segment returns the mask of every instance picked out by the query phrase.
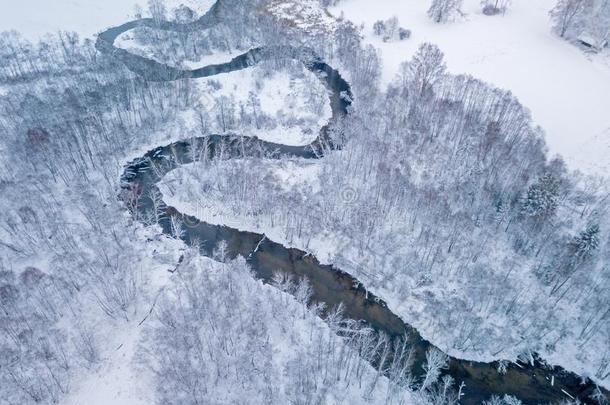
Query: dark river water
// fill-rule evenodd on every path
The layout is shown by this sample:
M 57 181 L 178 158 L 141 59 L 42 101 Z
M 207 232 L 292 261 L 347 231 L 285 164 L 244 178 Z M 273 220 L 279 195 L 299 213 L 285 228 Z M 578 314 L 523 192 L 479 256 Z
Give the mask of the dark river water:
M 226 245 L 228 258 L 246 257 L 256 276 L 268 283 L 274 273 L 282 272 L 295 277 L 306 277 L 313 288 L 313 300 L 325 304 L 329 309 L 343 303 L 345 317 L 362 321 L 393 338 L 408 336 L 415 355 L 413 373 L 420 376 L 426 351 L 433 346 L 421 337 L 417 331 L 392 312 L 381 299 L 366 291 L 356 279 L 334 266 L 320 264 L 314 256 L 302 250 L 285 247 L 257 233 L 246 232 L 224 226 L 209 224 L 182 213 L 162 203 L 159 223 L 165 233 L 172 234 L 171 217 L 177 218 L 186 224 L 182 238 L 186 243 L 199 242 L 201 255 L 211 257 L 221 243 Z M 115 47 L 114 42 L 119 35 L 139 26 L 144 26 L 173 31 L 189 31 L 209 28 L 218 22 L 221 5 L 220 0 L 201 19 L 189 24 L 166 22 L 159 23 L 149 19 L 135 20 L 107 30 L 99 35 L 96 45 L 97 49 L 120 60 L 128 69 L 150 81 L 163 81 L 200 78 L 247 68 L 261 61 L 280 57 L 299 60 L 311 71 L 317 75 L 328 90 L 332 114 L 331 123 L 341 119 L 349 119 L 348 111 L 351 101 L 350 86 L 337 71 L 315 56 L 310 50 L 290 47 L 263 47 L 253 49 L 224 64 L 212 65 L 192 70 L 184 70 L 162 64 Z M 157 184 L 166 174 L 182 165 L 205 159 L 213 159 L 221 154 L 223 159 L 238 159 L 246 157 L 276 158 L 289 157 L 316 159 L 334 147 L 327 134 L 329 126 L 325 126 L 312 144 L 305 146 L 290 146 L 263 141 L 257 138 L 225 135 L 214 135 L 186 140 L 155 148 L 126 166 L 122 179 L 122 187 L 138 192 L 141 197 L 132 213 L 137 218 L 151 217 L 154 207 L 149 196 L 151 192 L 159 192 Z M 465 383 L 461 404 L 478 404 L 492 395 L 513 395 L 527 404 L 554 403 L 572 396 L 586 403 L 593 403 L 589 398 L 596 386 L 587 378 L 584 383 L 580 377 L 559 367 L 544 366 L 538 359 L 532 364 L 509 364 L 506 373 L 499 375 L 497 362 L 483 363 L 450 358 L 448 369 L 443 372 L 452 376 L 457 383 Z

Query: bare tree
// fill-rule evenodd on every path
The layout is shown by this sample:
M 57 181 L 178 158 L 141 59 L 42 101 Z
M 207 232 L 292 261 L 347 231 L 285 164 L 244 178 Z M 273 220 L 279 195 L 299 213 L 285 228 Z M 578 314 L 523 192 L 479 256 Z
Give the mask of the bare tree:
M 448 364 L 449 359 L 447 355 L 436 348 L 432 347 L 426 353 L 426 362 L 423 366 L 425 373 L 424 378 L 420 386 L 420 391 L 424 391 L 430 388 L 435 383 L 439 380 L 442 370 L 446 368 Z
M 421 96 L 426 92 L 431 90 L 432 86 L 440 80 L 445 73 L 446 67 L 444 60 L 444 55 L 436 45 L 428 43 L 424 43 L 419 48 L 412 60 L 401 65 L 401 71 L 402 85 L 406 87 L 412 87 L 416 95 Z
M 154 20 L 158 22 L 165 20 L 167 11 L 164 0 L 148 0 L 148 8 L 151 15 Z
M 464 0 L 432 0 L 432 4 L 428 10 L 428 15 L 434 22 L 439 23 L 444 23 L 455 17 L 457 15 L 461 14 L 461 7 Z
M 587 0 L 559 0 L 555 7 L 549 13 L 554 23 L 554 29 L 561 37 L 565 37 L 569 30 L 574 29 L 580 21 L 580 18 L 583 14 L 586 8 Z

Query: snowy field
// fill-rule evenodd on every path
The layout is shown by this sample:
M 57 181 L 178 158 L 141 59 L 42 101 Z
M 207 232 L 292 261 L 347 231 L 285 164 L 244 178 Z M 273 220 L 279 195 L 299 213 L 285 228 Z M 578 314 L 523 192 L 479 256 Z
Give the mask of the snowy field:
M 84 37 L 92 37 L 105 28 L 123 23 L 133 18 L 137 6 L 144 9 L 147 5 L 147 0 L 106 0 L 102 1 L 88 0 L 22 0 L 12 2 L 4 1 L 1 6 L 0 19 L 0 31 L 11 30 L 17 30 L 26 38 L 32 41 L 36 41 L 47 34 L 62 31 L 73 31 Z M 206 12 L 214 2 L 213 0 L 167 0 L 166 7 L 170 11 L 181 4 L 188 6 L 200 15 Z
M 357 25 L 363 23 L 367 41 L 380 49 L 383 60 L 383 80 L 386 84 L 394 78 L 401 62 L 410 59 L 421 43 L 430 42 L 438 45 L 445 54 L 449 72 L 457 74 L 468 74 L 513 92 L 531 112 L 535 122 L 546 131 L 548 145 L 552 154 L 561 154 L 572 169 L 578 169 L 589 174 L 606 174 L 610 168 L 610 58 L 608 49 L 605 55 L 590 55 L 551 33 L 551 24 L 548 15 L 556 0 L 514 0 L 505 16 L 485 16 L 480 12 L 480 0 L 465 0 L 463 10 L 466 15 L 462 20 L 446 24 L 434 24 L 426 14 L 430 2 L 419 0 L 344 0 L 330 10 L 336 17 L 342 14 Z M 412 37 L 405 41 L 384 43 L 381 38 L 373 35 L 372 26 L 375 21 L 387 19 L 397 15 L 401 26 L 412 31 Z

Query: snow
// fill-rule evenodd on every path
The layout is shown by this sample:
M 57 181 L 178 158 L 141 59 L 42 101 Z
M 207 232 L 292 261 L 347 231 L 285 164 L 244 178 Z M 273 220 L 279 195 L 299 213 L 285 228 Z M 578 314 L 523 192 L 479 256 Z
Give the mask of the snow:
M 0 17 L 0 30 L 8 30 L 15 29 L 28 39 L 35 41 L 49 33 L 55 33 L 60 30 L 78 32 L 81 36 L 90 37 L 106 27 L 119 24 L 126 21 L 127 16 L 133 14 L 135 1 L 117 0 L 96 1 L 92 0 L 32 0 L 10 1 L 4 0 Z
M 217 0 L 168 0 L 166 2 L 168 10 L 171 10 L 181 5 L 185 6 L 196 12 L 197 15 L 200 16 L 206 13 L 212 6 Z
M 367 40 L 380 48 L 384 62 L 384 83 L 391 81 L 401 62 L 408 59 L 423 41 L 436 42 L 446 54 L 449 70 L 454 73 L 468 73 L 514 92 L 526 106 L 531 107 L 534 118 L 547 132 L 551 151 L 564 155 L 571 166 L 592 173 L 602 173 L 610 167 L 610 68 L 607 55 L 588 55 L 551 34 L 547 13 L 555 0 L 515 0 L 507 16 L 487 17 L 480 14 L 477 0 L 467 0 L 465 8 L 468 18 L 451 24 L 437 25 L 430 22 L 425 13 L 429 2 L 421 0 L 344 0 L 333 12 L 344 12 L 348 19 L 366 22 Z M 166 264 L 159 263 L 160 256 L 175 254 L 181 246 L 163 238 L 156 241 L 155 247 L 164 251 L 143 265 L 152 270 L 147 276 L 144 299 L 136 319 L 121 324 L 109 323 L 104 317 L 98 320 L 104 348 L 100 367 L 74 381 L 71 394 L 63 403 L 67 405 L 98 404 L 138 405 L 153 403 L 151 386 L 134 361 L 144 329 L 138 324 L 154 302 L 154 298 L 170 282 Z M 273 129 L 248 128 L 245 134 L 284 144 L 300 145 L 309 143 L 331 116 L 328 101 L 324 102 L 320 113 L 311 110 L 303 95 L 310 91 L 322 96 L 326 90 L 307 72 L 296 78 L 284 71 L 265 76 L 260 67 L 211 77 L 222 86 L 213 92 L 205 78 L 195 82 L 199 89 L 201 106 L 214 117 L 214 105 L 219 96 L 233 96 L 238 104 L 246 102 L 251 91 L 260 97 L 262 111 L 274 117 L 286 114 L 305 121 L 306 126 L 280 125 Z M 286 245 L 309 249 L 323 262 L 331 262 L 341 250 L 340 238 L 329 231 L 306 241 L 289 239 L 280 227 L 272 228 L 265 218 L 236 215 L 220 196 L 203 193 L 197 200 L 197 187 L 204 181 L 212 182 L 216 174 L 196 164 L 178 169 L 166 177 L 161 186 L 166 202 L 205 221 L 265 233 L 273 240 Z M 0 30 L 16 28 L 31 40 L 58 30 L 74 30 L 85 36 L 91 36 L 104 27 L 125 22 L 134 6 L 128 1 L 88 2 L 84 0 L 23 0 L 4 7 L 0 19 Z M 378 292 L 398 314 L 408 314 L 424 335 L 444 348 L 451 348 L 452 344 L 447 334 L 437 334 L 430 319 L 434 314 L 415 293 L 405 300 L 404 291 L 379 288 Z M 320 164 L 298 161 L 268 162 L 269 183 L 287 190 L 302 189 L 305 195 L 318 188 Z M 413 36 L 409 41 L 385 43 L 371 35 L 371 26 L 375 20 L 388 18 L 396 14 L 402 26 L 412 30 Z M 316 12 L 309 2 L 278 6 L 278 15 L 288 18 L 296 11 L 302 17 L 297 26 L 324 25 L 328 16 Z M 579 348 L 564 341 L 548 359 L 553 363 L 561 363 L 578 372 L 586 371 L 586 357 L 577 362 Z M 152 136 L 149 145 L 142 145 L 131 154 L 138 156 L 148 148 L 184 137 L 177 127 L 174 132 Z M 235 55 L 216 54 L 194 63 L 192 67 L 223 62 Z M 453 349 L 450 353 L 467 358 L 491 360 L 492 356 Z M 432 292 L 438 300 L 450 300 L 454 293 L 449 287 Z M 187 1 L 187 5 L 200 6 L 199 15 L 211 2 Z M 177 193 L 168 191 L 170 182 L 180 184 Z M 500 325 L 505 319 L 492 319 L 488 323 Z M 197 121 L 185 114 L 189 126 Z M 360 277 L 357 269 L 343 268 Z M 262 86 L 257 88 L 257 80 L 264 77 Z M 218 163 L 218 172 L 223 170 L 223 163 Z M 285 351 L 288 344 L 278 346 Z M 233 168 L 236 162 L 225 163 Z M 38 264 L 42 269 L 50 266 Z
M 186 67 L 190 69 L 196 69 L 204 66 L 217 64 L 221 64 L 229 62 L 234 58 L 238 56 L 244 52 L 236 51 L 229 52 L 227 51 L 219 51 L 212 54 L 203 56 L 200 60 L 196 61 L 187 61 L 189 60 L 183 62 Z
M 146 386 L 142 380 L 142 375 L 137 374 L 134 367 L 134 357 L 141 328 L 136 325 L 129 325 L 128 327 L 119 329 L 118 335 L 114 337 L 115 347 L 103 364 L 100 370 L 89 376 L 64 400 L 63 405 L 80 405 L 84 404 L 95 405 L 105 405 L 109 404 L 120 405 L 147 405 L 153 403 L 151 396 L 152 392 L 141 388 Z
M 149 313 L 159 295 L 171 281 L 171 274 L 166 270 L 173 269 L 183 248 L 180 242 L 164 237 L 158 237 L 158 229 L 139 226 L 135 229 L 140 241 L 149 240 L 146 244 L 140 242 L 138 247 L 147 258 L 139 263 L 145 271 L 141 285 L 141 301 L 133 318 L 126 322 L 122 320 L 114 321 L 101 314 L 95 303 L 91 301 L 91 307 L 84 311 L 87 315 L 87 322 L 95 324 L 102 353 L 100 364 L 93 370 L 79 372 L 77 377 L 71 382 L 71 390 L 62 401 L 62 405 L 104 405 L 108 404 L 121 405 L 147 405 L 154 402 L 151 377 L 138 363 L 137 354 L 140 349 L 139 344 L 143 337 L 144 325 L 151 319 Z
M 66 315 L 57 326 L 67 333 L 69 341 L 73 340 L 77 325 L 83 325 L 95 332 L 95 340 L 99 345 L 101 361 L 90 370 L 79 365 L 80 361 L 76 356 L 72 359 L 73 366 L 68 395 L 59 402 L 64 405 L 80 405 L 84 404 L 99 405 L 111 404 L 122 405 L 154 404 L 152 396 L 153 391 L 147 377 L 134 361 L 143 329 L 139 324 L 149 312 L 158 294 L 169 281 L 170 274 L 167 270 L 174 268 L 183 247 L 176 241 L 159 235 L 160 229 L 153 227 L 146 227 L 130 222 L 128 228 L 121 225 L 113 231 L 117 237 L 127 237 L 128 241 L 122 240 L 123 247 L 136 265 L 124 270 L 142 274 L 138 286 L 140 290 L 134 316 L 128 321 L 111 319 L 102 312 L 91 294 L 93 286 L 80 292 L 77 315 Z M 80 240 L 97 240 L 97 235 L 84 221 L 81 197 L 85 200 L 95 194 L 95 198 L 105 199 L 99 173 L 93 172 L 90 176 L 91 183 L 79 190 L 79 198 L 60 184 L 54 184 L 52 196 L 62 202 L 57 208 L 61 213 L 53 211 L 50 215 L 61 221 L 68 217 Z M 147 142 L 125 152 L 123 163 L 140 156 L 155 146 L 180 139 L 185 135 L 173 127 L 173 123 L 167 123 L 169 128 L 149 134 Z M 50 274 L 57 270 L 56 258 L 45 249 L 38 249 L 36 254 L 23 259 L 10 257 L 11 264 L 16 269 L 34 266 Z M 66 257 L 66 266 L 59 269 L 65 272 L 80 265 L 72 257 Z M 6 202 L 17 201 L 22 197 L 11 195 L 9 186 L 4 195 Z M 86 256 L 97 253 L 85 250 L 85 246 L 79 245 L 79 255 Z M 130 215 L 122 210 L 114 212 L 119 220 Z M 116 190 L 112 189 L 111 205 L 115 203 Z M 117 179 L 122 165 L 116 163 Z M 0 147 L 0 165 L 3 158 Z M 30 204 L 35 204 L 34 199 L 29 199 Z M 99 194 L 89 192 L 95 189 Z M 99 242 L 94 249 L 100 249 Z M 6 239 L 3 233 L 0 239 Z
M 134 31 L 127 31 L 118 36 L 115 41 L 115 46 L 119 48 L 127 50 L 132 53 L 154 60 L 158 62 L 183 69 L 196 69 L 210 65 L 223 64 L 229 62 L 234 58 L 244 53 L 248 50 L 255 47 L 254 45 L 247 49 L 233 49 L 229 51 L 219 50 L 215 50 L 211 53 L 206 55 L 196 56 L 191 60 L 188 57 L 178 63 L 171 60 L 165 60 L 157 56 L 157 53 L 164 54 L 164 50 L 155 50 L 149 45 L 140 44 L 134 35 Z
M 231 340 L 228 357 L 220 356 L 210 369 L 223 368 L 227 362 L 244 359 L 264 356 L 267 363 L 262 366 L 270 377 L 268 381 L 263 381 L 260 377 L 250 376 L 250 384 L 241 385 L 239 375 L 244 373 L 240 370 L 230 371 L 206 391 L 206 401 L 210 403 L 258 403 L 262 401 L 261 395 L 271 384 L 279 390 L 267 403 L 289 403 L 294 396 L 289 392 L 300 383 L 293 372 L 295 363 L 308 364 L 320 347 L 325 347 L 325 342 L 335 342 L 323 351 L 330 359 L 334 356 L 326 350 L 345 350 L 344 343 L 331 328 L 293 296 L 253 278 L 245 266 L 243 259 L 227 263 L 219 263 L 197 255 L 186 260 L 163 297 L 180 304 L 168 308 L 183 311 L 186 319 L 199 320 L 203 324 L 217 324 L 216 328 L 203 327 L 196 333 L 204 341 L 218 344 L 217 338 Z M 357 404 L 384 402 L 388 380 L 382 376 L 371 392 L 367 392 L 366 376 L 374 378 L 375 370 L 364 362 L 362 366 L 365 378 L 363 383 L 356 383 L 354 376 L 325 380 L 317 402 L 330 404 L 351 403 Z M 184 355 L 185 349 L 176 344 L 181 337 L 183 324 L 179 321 L 172 327 L 171 335 L 155 337 L 155 333 L 168 326 L 152 320 L 147 329 L 150 335 L 145 342 L 152 345 L 151 350 L 174 351 L 177 358 Z M 212 298 L 214 311 L 206 311 L 196 319 L 193 315 L 197 309 L 202 310 L 198 299 L 186 296 L 184 286 L 197 287 L 198 293 Z M 261 331 L 257 337 L 252 335 L 250 327 L 259 327 Z M 161 355 L 154 356 L 153 363 L 168 357 Z M 323 374 L 308 370 L 317 380 Z M 409 394 L 404 392 L 405 403 L 411 403 Z M 220 323 L 211 321 L 219 318 L 228 321 Z M 210 382 L 203 378 L 200 383 L 207 386 Z M 312 391 L 320 390 L 320 386 L 313 384 Z M 223 304 L 229 301 L 234 304 L 230 308 Z M 161 305 L 167 310 L 167 299 Z M 239 334 L 235 340 L 237 329 Z M 176 341 L 171 341 L 176 336 Z
M 134 17 L 134 11 L 137 4 L 145 10 L 147 6 L 147 0 L 24 0 L 15 1 L 9 0 L 2 0 L 0 16 L 0 31 L 11 30 L 17 30 L 26 38 L 35 42 L 47 34 L 52 34 L 61 31 L 75 31 L 82 37 L 92 37 L 105 28 L 123 23 Z M 183 3 L 200 15 L 206 12 L 214 2 L 213 0 L 168 0 L 166 3 L 168 12 Z
M 71 390 L 62 405 L 79 405 L 83 404 L 102 405 L 108 404 L 125 405 L 152 404 L 154 400 L 151 378 L 137 362 L 138 354 L 147 322 L 142 325 L 138 325 L 153 304 L 155 297 L 172 283 L 168 269 L 173 268 L 178 252 L 184 250 L 180 242 L 163 237 L 154 237 L 155 228 L 145 230 L 138 240 L 154 239 L 154 256 L 145 264 L 147 270 L 143 289 L 145 293 L 136 318 L 126 323 L 109 323 L 107 319 L 94 316 L 91 322 L 99 323 L 98 332 L 103 335 L 103 360 L 98 369 L 82 374 L 73 381 Z M 311 133 L 305 133 L 302 127 L 279 127 L 270 131 L 260 130 L 259 136 L 268 140 L 290 144 L 308 144 L 316 135 L 320 125 L 326 123 L 331 114 L 327 98 L 323 98 L 323 113 L 319 116 L 313 113 L 300 96 L 306 89 L 312 87 L 325 96 L 326 90 L 310 71 L 303 70 L 301 78 L 294 78 L 284 70 L 263 79 L 263 86 L 257 93 L 261 102 L 261 112 L 274 115 L 282 110 L 301 118 L 313 119 Z M 202 107 L 212 110 L 216 99 L 222 95 L 235 97 L 236 101 L 246 102 L 249 92 L 256 89 L 256 78 L 263 74 L 259 67 L 217 76 L 210 79 L 219 81 L 222 87 L 212 92 L 204 79 L 195 82 L 200 89 Z M 274 176 L 281 178 L 286 187 L 298 185 L 303 186 L 317 178 L 318 165 L 308 165 L 302 168 L 296 163 L 287 162 L 273 169 Z M 182 139 L 185 134 L 170 121 L 168 130 L 155 132 L 147 144 L 139 145 L 128 153 L 125 162 L 137 157 L 154 147 Z M 285 343 L 280 350 L 284 353 L 278 358 L 295 356 Z M 234 226 L 239 227 L 239 219 L 235 218 Z M 320 328 L 328 328 L 321 322 L 317 322 Z M 217 57 L 221 59 L 231 55 L 224 54 Z M 221 223 L 232 222 L 225 217 Z M 187 125 L 190 117 L 186 114 Z M 153 250 L 149 244 L 147 251 Z M 287 339 L 284 335 L 277 339 Z
M 287 191 L 295 187 L 303 187 L 307 186 L 311 188 L 313 192 L 317 192 L 319 188 L 318 180 L 321 174 L 320 171 L 321 168 L 319 164 L 308 162 L 292 161 L 288 160 L 286 161 L 282 161 L 280 165 L 274 165 L 271 169 L 272 175 L 278 180 L 274 180 L 286 191 Z
M 141 405 L 155 403 L 155 390 L 153 377 L 144 365 L 148 351 L 160 349 L 153 345 L 149 335 L 159 325 L 154 312 L 143 322 L 139 321 L 150 312 L 144 309 L 137 318 L 127 324 L 113 324 L 105 318 L 103 328 L 107 336 L 104 340 L 105 356 L 98 370 L 82 374 L 67 397 L 62 401 L 61 405 L 107 405 Z M 273 349 L 270 361 L 272 365 L 266 372 L 279 374 L 274 383 L 283 389 L 293 383 L 283 372 L 294 362 L 311 352 L 318 342 L 313 336 L 328 336 L 336 342 L 338 351 L 344 343 L 330 330 L 329 326 L 289 295 L 270 285 L 266 285 L 247 274 L 239 277 L 240 283 L 238 296 L 242 306 L 250 304 L 257 317 L 256 323 L 263 322 L 271 338 L 267 342 Z M 147 286 L 148 292 L 158 291 L 151 295 L 143 308 L 147 309 L 163 295 L 172 297 L 178 287 L 184 283 L 183 277 L 192 277 L 196 273 L 207 272 L 209 277 L 218 278 L 223 273 L 236 271 L 229 266 L 197 255 L 188 255 L 172 276 L 157 265 L 151 273 L 151 283 Z M 383 376 L 374 391 L 368 397 L 364 392 L 366 387 L 335 384 L 330 391 L 324 393 L 325 403 L 357 403 L 382 402 L 387 390 L 387 381 Z M 224 386 L 221 381 L 215 388 L 214 393 L 232 397 L 243 395 L 233 386 L 225 386 L 235 381 L 229 379 Z M 202 293 L 219 298 L 232 293 L 219 289 L 215 283 Z M 184 251 L 185 246 L 180 242 L 173 240 L 164 240 L 166 251 Z M 375 371 L 363 360 L 357 360 L 362 362 L 365 370 L 372 376 Z M 213 396 L 209 398 L 211 403 L 238 403 L 231 401 L 222 401 Z
M 332 115 L 326 89 L 314 74 L 299 66 L 298 78 L 284 70 L 271 73 L 268 77 L 263 68 L 257 66 L 252 68 L 214 76 L 208 81 L 203 79 L 195 82 L 199 90 L 201 107 L 208 111 L 211 118 L 216 116 L 216 102 L 221 97 L 233 97 L 238 110 L 240 104 L 247 106 L 250 93 L 256 94 L 260 100 L 261 113 L 274 118 L 277 122 L 277 126 L 270 128 L 257 128 L 253 126 L 230 131 L 249 136 L 256 136 L 263 140 L 290 145 L 306 145 L 310 143 L 317 137 L 320 127 L 326 124 Z M 209 83 L 212 81 L 221 84 L 219 90 Z M 222 131 L 216 124 L 213 131 Z
M 159 184 L 163 200 L 180 211 L 212 224 L 225 225 L 239 230 L 265 234 L 269 239 L 288 247 L 303 249 L 312 253 L 322 264 L 333 264 L 357 278 L 372 292 L 386 301 L 391 310 L 417 329 L 423 336 L 448 354 L 461 359 L 488 362 L 500 359 L 514 360 L 525 350 L 532 348 L 551 364 L 561 366 L 580 375 L 591 376 L 595 374 L 600 351 L 606 346 L 605 335 L 599 334 L 583 347 L 577 336 L 583 313 L 567 299 L 561 303 L 544 299 L 548 292 L 531 271 L 534 265 L 528 261 L 516 263 L 508 253 L 511 248 L 500 238 L 489 243 L 489 254 L 479 259 L 480 284 L 472 283 L 466 288 L 461 277 L 440 277 L 429 283 L 422 283 L 419 273 L 392 274 L 391 269 L 404 264 L 399 258 L 408 256 L 408 246 L 415 246 L 417 232 L 409 232 L 397 225 L 401 219 L 387 220 L 383 233 L 389 236 L 384 246 L 372 245 L 363 251 L 359 247 L 361 241 L 357 233 L 350 233 L 337 224 L 316 229 L 307 222 L 297 237 L 282 215 L 291 210 L 290 205 L 308 207 L 311 214 L 320 210 L 333 218 L 337 214 L 328 206 L 316 207 L 326 159 L 347 159 L 332 155 L 321 161 L 293 160 L 259 160 L 218 161 L 185 165 L 169 173 Z M 472 302 L 466 297 L 479 294 L 497 296 L 505 294 L 506 279 L 519 290 L 519 313 L 530 312 L 526 320 L 475 306 L 467 310 Z M 469 344 L 463 334 L 447 321 L 446 313 L 465 320 L 477 320 L 471 324 L 479 328 Z M 565 335 L 560 326 L 535 342 L 527 339 L 542 321 L 561 325 L 574 325 Z M 442 266 L 451 269 L 460 264 L 449 256 Z M 512 266 L 509 275 L 500 271 Z M 607 386 L 608 380 L 595 380 Z M 484 330 L 485 339 L 477 339 Z M 318 218 L 323 224 L 334 223 Z M 345 215 L 352 215 L 353 211 L 347 210 Z
M 306 31 L 309 34 L 318 34 L 327 35 L 332 28 L 335 24 L 334 18 L 321 8 L 316 0 L 271 0 L 266 5 L 266 10 L 282 23 L 288 26 L 300 28 L 300 32 Z
M 468 15 L 462 20 L 446 24 L 435 24 L 425 15 L 430 1 L 416 0 L 380 0 L 373 2 L 366 0 L 344 0 L 330 11 L 338 17 L 341 13 L 356 24 L 365 23 L 366 40 L 380 49 L 384 67 L 382 81 L 387 84 L 394 78 L 402 61 L 409 60 L 422 42 L 436 43 L 445 54 L 448 70 L 456 74 L 468 74 L 513 92 L 531 112 L 536 123 L 546 131 L 546 140 L 552 153 L 562 155 L 572 169 L 578 169 L 588 174 L 605 175 L 610 168 L 610 154 L 606 153 L 610 145 L 610 68 L 607 63 L 609 50 L 599 58 L 589 55 L 573 45 L 552 34 L 548 11 L 555 5 L 555 0 L 514 0 L 505 16 L 486 16 L 481 13 L 479 0 L 465 0 L 463 11 Z M 385 20 L 396 15 L 401 26 L 412 31 L 411 39 L 400 42 L 385 42 L 372 34 L 372 24 L 378 20 Z M 588 155 L 588 151 L 600 149 L 596 160 Z

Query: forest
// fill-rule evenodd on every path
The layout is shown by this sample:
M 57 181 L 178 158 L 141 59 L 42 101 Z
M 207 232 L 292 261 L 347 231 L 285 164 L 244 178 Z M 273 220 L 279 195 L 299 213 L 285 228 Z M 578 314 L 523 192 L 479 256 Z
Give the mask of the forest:
M 167 20 L 194 27 L 201 15 L 186 6 L 170 7 L 162 0 L 151 0 L 134 17 L 151 19 L 154 24 L 137 26 L 115 40 L 120 49 L 183 71 L 227 62 L 253 48 L 271 44 L 281 51 L 247 69 L 207 77 L 155 81 L 133 72 L 115 53 L 101 51 L 93 39 L 62 31 L 32 43 L 15 31 L 0 31 L 0 315 L 0 404 L 87 404 L 86 380 L 102 374 L 142 387 L 138 403 L 127 398 L 125 404 L 326 403 L 459 404 L 468 389 L 445 373 L 450 357 L 481 362 L 498 361 L 498 375 L 506 365 L 539 361 L 562 367 L 599 386 L 588 398 L 565 398 L 566 403 L 607 403 L 610 384 L 610 242 L 608 213 L 610 194 L 607 179 L 573 171 L 560 157 L 549 154 L 544 133 L 514 94 L 471 76 L 449 73 L 440 47 L 423 42 L 388 86 L 381 86 L 382 60 L 377 50 L 363 41 L 362 29 L 344 18 L 331 19 L 325 9 L 337 2 L 315 1 L 220 0 L 212 6 L 213 26 L 179 31 L 162 29 Z M 121 176 L 127 163 L 158 146 L 215 134 L 251 137 L 278 144 L 309 145 L 327 123 L 314 160 L 252 151 L 237 159 L 201 159 L 178 167 L 159 181 L 160 194 L 146 197 L 206 222 L 259 233 L 287 247 L 301 249 L 351 275 L 433 345 L 422 364 L 414 364 L 408 338 L 396 340 L 344 314 L 344 307 L 327 308 L 313 300 L 309 280 L 275 275 L 271 284 L 256 279 L 246 257 L 229 258 L 221 248 L 210 259 L 199 256 L 199 247 L 179 239 L 188 223 L 172 222 L 172 234 L 163 231 L 162 218 L 138 216 L 137 190 L 126 188 Z M 560 0 L 551 13 L 558 35 L 575 41 L 582 29 L 599 34 L 608 25 L 606 4 Z M 346 115 L 335 119 L 323 75 L 282 49 L 301 47 L 339 71 L 350 87 Z M 409 41 L 410 32 L 394 20 L 376 27 L 388 41 Z M 128 350 L 130 375 L 111 375 L 116 350 Z M 460 8 L 434 0 L 429 18 L 445 22 L 444 10 Z M 518 396 L 493 396 L 485 404 L 520 404 Z M 573 2 L 580 12 L 568 17 Z

